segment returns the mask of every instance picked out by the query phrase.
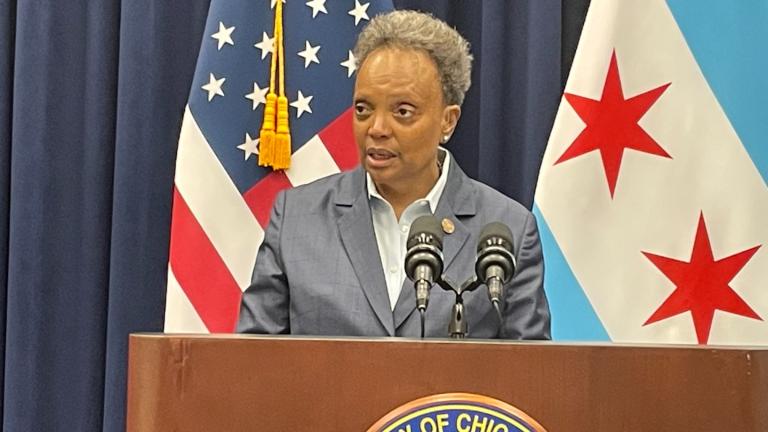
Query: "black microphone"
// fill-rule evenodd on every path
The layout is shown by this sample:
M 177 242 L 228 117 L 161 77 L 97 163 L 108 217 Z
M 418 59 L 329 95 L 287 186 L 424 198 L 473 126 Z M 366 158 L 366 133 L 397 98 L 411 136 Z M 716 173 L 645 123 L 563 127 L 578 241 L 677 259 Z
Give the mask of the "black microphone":
M 440 278 L 443 268 L 442 242 L 443 234 L 440 224 L 433 215 L 426 215 L 417 218 L 411 225 L 407 242 L 407 250 L 404 264 L 406 273 L 409 279 L 415 283 L 417 307 L 422 313 L 426 310 L 428 303 L 429 291 L 434 281 Z
M 510 230 L 505 224 L 498 222 L 493 222 L 488 224 L 482 229 L 477 247 L 477 259 L 475 268 L 477 276 L 488 288 L 489 298 L 496 308 L 501 306 L 504 295 L 504 285 L 509 282 L 515 271 L 516 263 L 512 251 L 512 234 Z M 499 315 L 501 310 L 497 309 Z

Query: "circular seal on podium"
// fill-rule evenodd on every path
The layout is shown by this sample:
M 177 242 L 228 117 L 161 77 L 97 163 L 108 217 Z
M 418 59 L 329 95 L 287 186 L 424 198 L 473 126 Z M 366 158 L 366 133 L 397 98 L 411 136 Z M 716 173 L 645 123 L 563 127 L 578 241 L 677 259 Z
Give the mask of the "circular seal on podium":
M 505 402 L 485 396 L 467 393 L 445 393 L 425 397 L 409 402 L 391 411 L 369 428 L 367 432 L 547 432 L 540 424 L 523 411 Z

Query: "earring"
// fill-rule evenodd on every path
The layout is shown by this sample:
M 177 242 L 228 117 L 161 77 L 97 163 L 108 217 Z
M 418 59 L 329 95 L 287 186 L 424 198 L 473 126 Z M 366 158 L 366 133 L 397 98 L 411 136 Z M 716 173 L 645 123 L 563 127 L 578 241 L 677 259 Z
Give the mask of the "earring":
M 448 142 L 451 136 L 448 134 L 444 134 L 442 138 L 441 143 L 444 144 Z

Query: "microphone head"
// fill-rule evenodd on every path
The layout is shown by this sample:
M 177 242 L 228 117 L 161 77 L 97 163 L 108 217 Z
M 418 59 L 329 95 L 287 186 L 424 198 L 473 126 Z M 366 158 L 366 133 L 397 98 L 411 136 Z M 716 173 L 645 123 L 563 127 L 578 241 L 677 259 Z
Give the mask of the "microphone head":
M 508 226 L 500 222 L 491 222 L 484 227 L 481 231 L 477 247 L 477 251 L 478 253 L 490 246 L 500 246 L 510 252 L 512 251 L 512 242 L 513 236 Z
M 515 257 L 512 253 L 513 247 L 513 237 L 510 229 L 504 224 L 500 222 L 493 222 L 488 224 L 482 229 L 477 246 L 477 258 L 475 268 L 477 277 L 484 282 L 487 282 L 488 277 L 492 274 L 499 277 L 502 282 L 506 284 L 511 279 L 516 267 Z
M 443 233 L 441 225 L 433 215 L 425 215 L 417 218 L 411 225 L 407 242 L 406 249 L 410 249 L 419 244 L 426 243 L 439 249 L 442 250 L 443 244 Z
M 442 248 L 443 232 L 439 223 L 435 217 L 431 215 L 425 215 L 416 219 L 411 225 L 407 242 L 407 250 L 404 264 L 406 273 L 409 279 L 415 280 L 423 276 L 420 272 L 428 269 L 429 273 L 428 278 L 431 281 L 439 278 L 442 273 L 443 265 Z

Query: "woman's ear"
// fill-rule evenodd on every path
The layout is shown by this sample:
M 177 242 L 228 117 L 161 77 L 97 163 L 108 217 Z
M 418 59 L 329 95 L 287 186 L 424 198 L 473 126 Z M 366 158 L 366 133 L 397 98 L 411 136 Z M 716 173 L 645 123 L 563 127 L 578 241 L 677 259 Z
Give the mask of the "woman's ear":
M 443 117 L 441 127 L 442 137 L 450 137 L 454 131 L 461 114 L 461 109 L 459 105 L 449 105 L 444 108 Z

